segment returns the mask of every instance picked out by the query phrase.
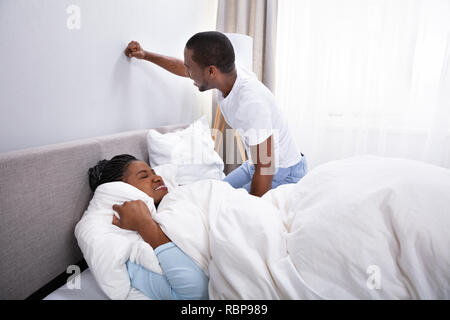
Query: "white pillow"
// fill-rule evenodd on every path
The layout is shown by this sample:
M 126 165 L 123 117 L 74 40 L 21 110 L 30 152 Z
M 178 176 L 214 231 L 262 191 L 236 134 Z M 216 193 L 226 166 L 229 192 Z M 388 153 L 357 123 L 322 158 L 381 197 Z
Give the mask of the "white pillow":
M 178 183 L 176 182 L 177 166 L 174 164 L 165 164 L 153 167 L 152 168 L 156 174 L 162 177 L 166 186 L 167 186 L 169 192 L 178 186 Z
M 126 201 L 139 200 L 144 201 L 152 215 L 156 212 L 153 199 L 143 192 L 130 184 L 118 181 L 101 184 L 97 187 L 88 207 L 75 228 L 75 234 L 78 244 L 89 267 L 100 287 L 110 299 L 126 299 L 130 293 L 131 285 L 126 265 L 128 259 L 153 271 L 162 274 L 160 266 L 151 246 L 144 241 L 137 232 L 123 229 L 112 224 L 113 215 L 120 218 L 112 208 L 114 204 L 121 204 Z
M 186 184 L 205 179 L 215 179 L 222 180 L 225 176 L 223 172 L 224 166 L 223 161 L 219 155 L 214 149 L 214 142 L 211 135 L 211 130 L 205 115 L 182 130 L 162 134 L 151 128 L 147 135 L 147 141 L 150 166 L 154 167 L 166 164 L 173 164 L 177 166 L 176 180 L 178 184 Z

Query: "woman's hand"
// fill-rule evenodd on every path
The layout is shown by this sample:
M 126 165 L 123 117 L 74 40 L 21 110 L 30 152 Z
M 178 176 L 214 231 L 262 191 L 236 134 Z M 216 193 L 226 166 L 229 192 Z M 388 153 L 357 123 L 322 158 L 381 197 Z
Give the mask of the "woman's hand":
M 135 231 L 139 231 L 142 227 L 151 223 L 155 223 L 152 218 L 149 210 L 146 204 L 141 200 L 136 200 L 132 201 L 127 201 L 120 205 L 114 204 L 112 209 L 118 213 L 120 219 L 113 215 L 113 224 L 123 229 Z
M 161 245 L 170 241 L 170 240 L 161 229 L 159 225 L 152 219 L 150 212 L 146 204 L 141 200 L 136 200 L 134 201 L 128 201 L 120 205 L 116 204 L 111 208 L 119 214 L 120 218 L 119 220 L 114 215 L 112 223 L 120 228 L 128 230 L 137 231 L 145 242 L 146 242 L 154 249 Z

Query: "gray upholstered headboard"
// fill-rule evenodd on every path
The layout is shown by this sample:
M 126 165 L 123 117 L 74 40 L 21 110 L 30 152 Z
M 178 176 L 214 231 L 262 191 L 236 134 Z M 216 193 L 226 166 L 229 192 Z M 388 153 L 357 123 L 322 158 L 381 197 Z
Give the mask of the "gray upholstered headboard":
M 102 159 L 109 159 L 118 154 L 128 153 L 148 163 L 146 139 L 147 130 L 137 130 L 111 135 L 4 153 L 0 154 L 0 299 L 24 299 L 34 292 L 65 271 L 68 266 L 77 263 L 83 258 L 74 235 L 74 228 L 87 207 L 92 195 L 88 181 L 87 170 Z M 187 127 L 187 125 L 174 125 L 157 128 L 162 134 Z

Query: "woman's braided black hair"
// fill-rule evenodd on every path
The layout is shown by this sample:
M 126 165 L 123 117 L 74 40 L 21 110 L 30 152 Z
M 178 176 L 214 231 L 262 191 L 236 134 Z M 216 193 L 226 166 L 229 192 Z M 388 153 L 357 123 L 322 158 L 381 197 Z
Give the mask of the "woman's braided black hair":
M 131 161 L 139 160 L 132 155 L 126 154 L 122 154 L 113 157 L 112 159 L 108 160 L 105 159 L 100 161 L 93 167 L 88 169 L 89 180 L 89 184 L 92 191 L 95 191 L 98 186 L 105 183 L 116 181 L 121 181 L 128 166 Z

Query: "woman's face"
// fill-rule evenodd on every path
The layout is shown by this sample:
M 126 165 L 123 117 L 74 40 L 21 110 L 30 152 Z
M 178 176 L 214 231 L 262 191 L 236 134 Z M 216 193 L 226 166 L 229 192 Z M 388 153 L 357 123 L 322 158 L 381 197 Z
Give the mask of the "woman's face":
M 154 171 L 146 162 L 142 161 L 133 161 L 129 163 L 129 164 L 124 174 L 122 181 L 130 184 L 144 192 L 154 200 L 155 206 L 159 203 L 164 196 L 168 193 L 168 190 L 164 183 L 163 179 L 158 175 Z

